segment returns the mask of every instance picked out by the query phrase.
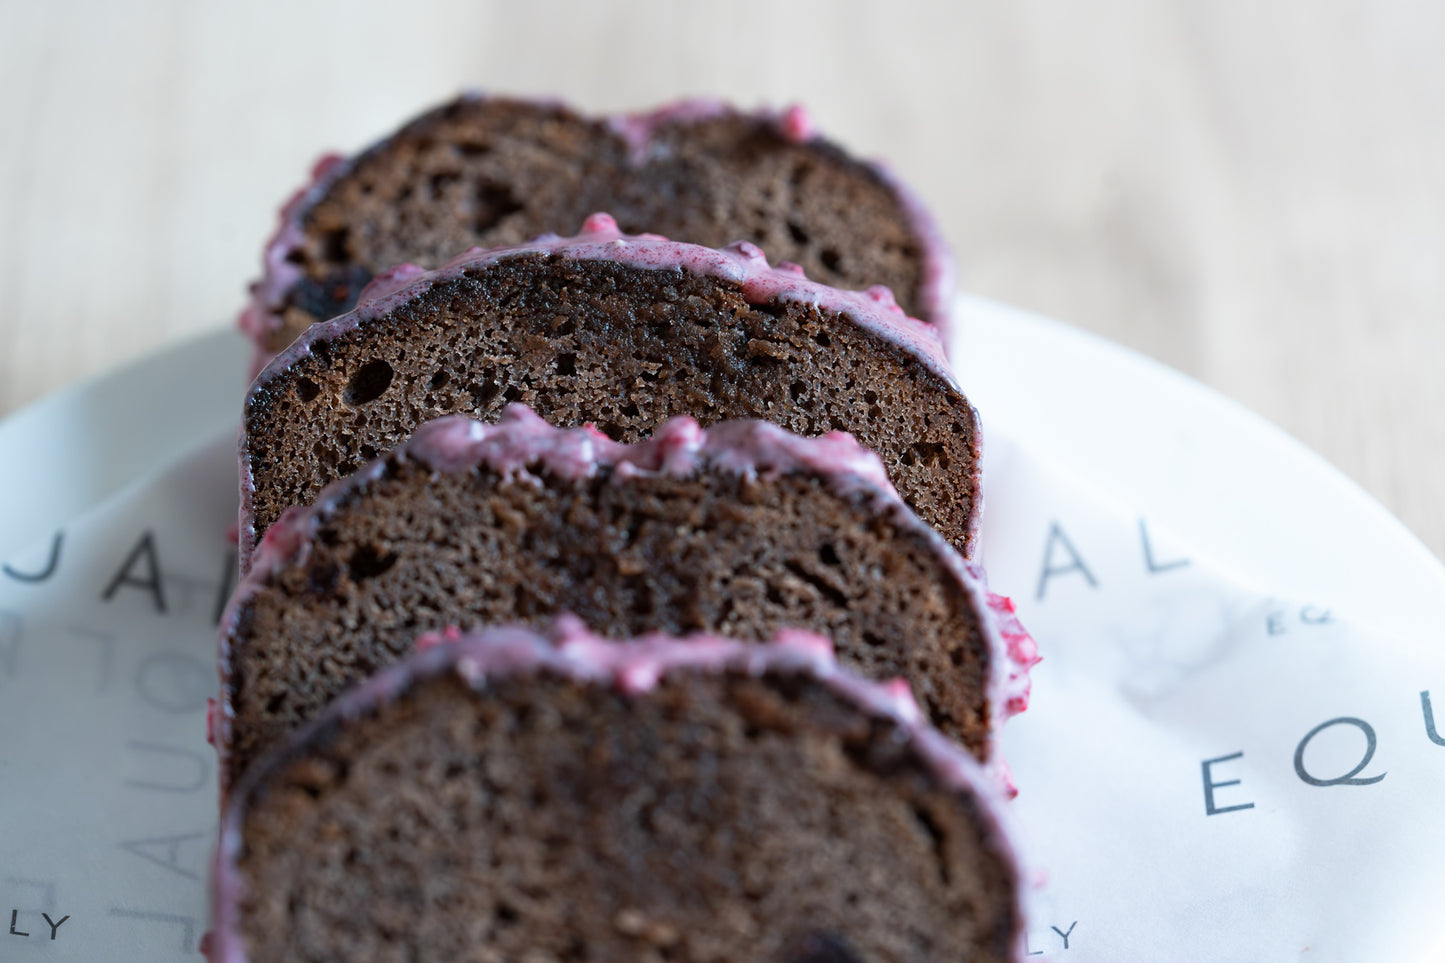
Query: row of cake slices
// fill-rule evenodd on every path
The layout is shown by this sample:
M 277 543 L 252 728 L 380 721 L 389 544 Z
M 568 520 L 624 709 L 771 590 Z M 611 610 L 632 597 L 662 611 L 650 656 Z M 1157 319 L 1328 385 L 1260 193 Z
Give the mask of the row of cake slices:
M 216 872 L 216 959 L 558 959 L 776 960 L 1011 959 L 1019 950 L 1018 871 L 996 813 L 1002 770 L 992 743 L 999 722 L 1026 704 L 1033 643 L 971 563 L 979 504 L 977 417 L 952 378 L 934 328 L 908 318 L 881 287 L 855 294 L 814 283 L 745 242 L 723 250 L 622 233 L 613 217 L 593 216 L 580 236 L 466 253 L 434 270 L 323 265 L 321 279 L 370 278 L 348 314 L 311 325 L 260 374 L 247 399 L 241 450 L 243 580 L 222 625 L 222 699 L 212 721 L 227 807 Z M 692 107 L 625 122 L 584 122 L 560 108 L 468 98 L 425 117 L 355 161 L 334 164 L 283 215 L 282 247 L 246 316 L 265 353 L 305 300 L 308 251 L 345 261 L 334 235 L 317 248 L 307 231 L 336 231 L 416 261 L 426 254 L 403 229 L 423 221 L 439 246 L 451 227 L 407 214 L 406 200 L 436 177 L 438 143 L 479 164 L 536 159 L 497 129 L 565 154 L 580 126 L 620 140 L 616 170 L 584 176 L 634 198 L 659 189 L 673 163 L 704 183 L 727 153 L 726 138 L 766 134 L 795 171 L 797 153 L 891 185 L 808 133 L 796 114 L 760 118 Z M 793 186 L 801 219 L 820 203 L 801 177 Z M 501 183 L 490 167 L 454 175 L 467 183 Z M 916 240 L 918 214 L 899 203 Z

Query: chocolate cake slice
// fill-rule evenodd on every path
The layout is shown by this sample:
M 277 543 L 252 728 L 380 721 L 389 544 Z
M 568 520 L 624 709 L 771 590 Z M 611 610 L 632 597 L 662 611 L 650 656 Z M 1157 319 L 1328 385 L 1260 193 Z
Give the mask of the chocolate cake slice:
M 939 728 L 987 762 L 996 724 L 1025 705 L 1034 645 L 975 570 L 902 504 L 874 455 L 843 434 L 805 440 L 766 422 L 725 423 L 704 431 L 689 417 L 670 420 L 648 442 L 624 446 L 591 429 L 556 430 L 523 406 L 510 406 L 495 425 L 452 416 L 424 426 L 405 446 L 326 490 L 311 508 L 290 511 L 270 529 L 222 622 L 223 701 L 216 738 L 228 783 L 285 733 L 313 717 L 338 693 L 406 654 L 418 633 L 514 622 L 538 623 L 569 611 L 606 636 L 707 631 L 750 640 L 766 639 L 784 625 L 811 628 L 835 639 L 843 663 L 873 678 L 905 677 Z
M 598 214 L 575 239 L 546 238 L 518 247 L 466 254 L 432 273 L 409 268 L 377 281 L 355 311 L 311 328 L 266 368 L 247 394 L 241 464 L 243 511 L 240 528 L 243 563 L 258 536 L 289 506 L 309 503 L 324 485 L 393 447 L 433 416 L 464 412 L 490 421 L 509 402 L 523 402 L 557 425 L 594 423 L 615 440 L 636 441 L 672 414 L 691 414 L 705 424 L 727 419 L 763 418 L 805 435 L 847 430 L 882 456 L 890 477 L 914 510 L 968 556 L 973 549 L 978 503 L 978 427 L 975 413 L 954 380 L 935 329 L 905 316 L 883 288 L 855 294 L 812 283 L 795 270 L 770 268 L 757 247 L 745 243 L 722 251 L 645 236 L 622 236 L 612 218 Z
M 803 111 L 742 113 L 716 101 L 688 101 L 640 115 L 588 118 L 555 103 L 468 95 L 423 115 L 355 158 L 323 158 L 311 183 L 287 204 L 240 323 L 267 355 L 285 348 L 305 327 L 351 309 L 368 280 L 402 262 L 434 268 L 467 248 L 518 244 L 546 232 L 568 232 L 595 210 L 611 210 L 628 232 L 652 231 L 713 248 L 744 239 L 762 246 L 772 258 L 800 264 L 814 277 L 837 287 L 860 289 L 877 283 L 891 287 L 909 313 L 933 322 L 944 316 L 951 294 L 951 260 L 929 215 L 881 166 L 859 161 L 818 135 Z
M 675 963 L 863 963 L 1022 960 L 1019 873 L 991 787 L 972 760 L 923 723 L 905 691 L 868 683 L 836 667 L 822 638 L 791 632 L 775 644 L 749 646 L 720 639 L 647 639 L 618 645 L 563 627 L 546 637 L 505 628 L 428 650 L 344 696 L 317 721 L 252 768 L 224 817 L 214 882 L 214 963 L 412 960 L 666 960 Z

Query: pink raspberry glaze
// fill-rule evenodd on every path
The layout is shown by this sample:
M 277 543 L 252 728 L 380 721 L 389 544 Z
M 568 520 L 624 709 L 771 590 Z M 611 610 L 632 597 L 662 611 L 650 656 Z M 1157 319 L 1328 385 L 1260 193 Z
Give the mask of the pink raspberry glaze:
M 1018 878 L 1022 878 L 995 777 L 925 721 L 924 715 L 901 680 L 878 685 L 839 667 L 828 639 L 802 630 L 783 630 L 770 644 L 756 645 L 701 634 L 678 639 L 654 633 L 621 643 L 594 636 L 573 616 L 556 618 L 545 635 L 527 628 L 503 627 L 469 635 L 449 631 L 445 640 L 432 637 L 404 662 L 389 668 L 337 699 L 323 714 L 262 760 L 243 778 L 223 816 L 212 876 L 213 931 L 204 945 L 210 963 L 247 963 L 248 958 L 239 927 L 239 911 L 246 892 L 238 865 L 246 807 L 271 770 L 279 769 L 332 728 L 381 709 L 424 680 L 453 674 L 481 693 L 490 680 L 551 674 L 589 684 L 610 686 L 627 695 L 642 698 L 668 678 L 693 673 L 762 676 L 771 674 L 808 675 L 866 715 L 887 720 L 897 727 L 898 737 L 944 788 L 972 799 L 990 841 Z M 1021 959 L 1021 931 L 1013 954 Z
M 807 439 L 766 421 L 723 422 L 704 430 L 691 417 L 679 416 L 662 423 L 650 439 L 634 444 L 616 443 L 592 428 L 555 429 L 524 405 L 508 405 L 495 425 L 460 416 L 447 416 L 427 423 L 393 453 L 324 488 L 310 507 L 288 509 L 265 533 L 221 621 L 220 656 L 222 706 L 218 716 L 218 749 L 224 781 L 232 711 L 227 697 L 232 663 L 227 639 L 240 605 L 287 568 L 305 565 L 313 539 L 339 504 L 392 470 L 391 463 L 415 462 L 439 473 L 464 473 L 484 467 L 509 478 L 547 475 L 568 479 L 588 478 L 610 468 L 612 483 L 625 484 L 629 478 L 652 475 L 688 477 L 707 469 L 743 477 L 771 477 L 803 472 L 817 477 L 842 498 L 861 498 L 904 530 L 920 535 L 970 597 L 988 650 L 990 725 L 995 732 L 1007 718 L 1027 707 L 1030 684 L 1028 670 L 1038 660 L 1036 646 L 1012 612 L 1011 602 L 988 591 L 984 570 L 965 561 L 939 534 L 910 511 L 890 482 L 879 458 L 844 431 Z
M 425 269 L 415 264 L 404 263 L 381 273 L 372 279 L 360 292 L 359 302 L 383 298 L 401 290 L 426 273 Z
M 252 285 L 250 300 L 239 316 L 237 322 L 239 328 L 260 345 L 267 336 L 281 327 L 280 310 L 285 294 L 303 275 L 300 269 L 289 257 L 304 247 L 304 235 L 301 225 L 302 216 L 319 200 L 327 187 L 349 169 L 351 161 L 338 153 L 325 153 L 312 166 L 310 183 L 296 190 L 281 207 L 276 230 L 263 251 L 263 278 Z
M 368 285 L 353 311 L 312 327 L 270 362 L 251 386 L 248 398 L 257 396 L 288 367 L 311 353 L 315 345 L 341 336 L 390 313 L 435 285 L 509 258 L 539 253 L 574 259 L 611 261 L 644 270 L 679 271 L 718 278 L 736 284 L 751 303 L 762 304 L 775 300 L 797 301 L 839 314 L 868 333 L 900 349 L 962 395 L 936 327 L 906 316 L 886 287 L 876 286 L 862 292 L 838 290 L 807 280 L 795 264 L 771 268 L 759 247 L 744 240 L 721 250 L 669 241 L 656 235 L 623 235 L 612 216 L 600 212 L 587 218 L 579 235 L 569 239 L 547 234 L 525 245 L 487 250 L 473 248 L 432 272 L 421 272 L 411 264 L 397 268 Z M 252 482 L 243 453 L 241 460 L 241 555 L 243 571 L 256 536 L 250 525 Z M 977 499 L 969 527 L 968 543 L 975 541 L 979 515 Z M 970 484 L 978 491 L 981 460 L 976 458 Z
M 252 390 L 266 383 L 289 364 L 310 353 L 313 344 L 356 329 L 362 323 L 383 316 L 434 285 L 511 258 L 539 253 L 583 261 L 609 261 L 642 270 L 682 272 L 716 278 L 736 285 L 751 304 L 765 304 L 776 300 L 800 302 L 839 314 L 876 337 L 905 351 L 954 388 L 959 388 L 936 326 L 906 316 L 887 287 L 875 286 L 861 292 L 833 288 L 807 279 L 797 265 L 771 267 L 760 247 L 742 240 L 719 250 L 670 240 L 654 234 L 624 235 L 611 215 L 598 211 L 585 220 L 578 235 L 565 239 L 549 233 L 523 245 L 490 249 L 472 248 L 431 272 L 406 264 L 383 274 L 366 287 L 354 310 L 312 327 L 264 368 Z
M 627 143 L 632 164 L 639 166 L 647 161 L 652 153 L 657 130 L 663 126 L 692 124 L 736 114 L 736 110 L 725 101 L 715 98 L 687 98 L 647 111 L 603 117 L 604 124 Z M 750 116 L 770 123 L 783 138 L 794 143 L 803 143 L 816 139 L 820 136 L 813 118 L 803 106 L 794 104 L 779 110 L 763 107 L 753 112 Z
M 1021 713 L 1028 708 L 1030 692 L 1029 670 L 1041 661 L 1036 642 L 1018 619 L 1013 601 L 1007 597 L 989 591 L 988 596 L 988 609 L 994 619 L 997 630 L 1006 643 L 1012 668 L 1006 687 L 1005 709 L 1010 716 Z M 978 569 L 981 578 L 983 570 Z
M 649 439 L 633 444 L 615 442 L 594 428 L 558 429 L 523 404 L 510 404 L 503 411 L 497 423 L 489 424 L 459 415 L 441 417 L 422 426 L 399 450 L 396 456 L 421 462 L 438 472 L 457 473 L 484 465 L 501 474 L 512 477 L 535 465 L 558 478 L 575 479 L 593 476 L 601 465 L 611 466 L 618 481 L 642 475 L 692 476 L 708 465 L 735 475 L 770 475 L 805 469 L 828 477 L 842 495 L 861 490 L 895 493 L 879 458 L 845 432 L 834 431 L 815 438 L 804 438 L 764 421 L 723 422 L 705 430 L 690 416 L 677 416 L 661 424 Z
M 268 337 L 281 329 L 286 296 L 303 275 L 290 258 L 304 247 L 303 221 L 308 213 L 353 166 L 357 158 L 326 153 L 313 166 L 310 182 L 297 190 L 280 210 L 278 226 L 262 252 L 262 277 L 251 286 L 248 303 L 237 319 L 238 326 L 258 345 L 253 370 L 260 371 L 272 357 L 264 347 Z M 799 104 L 777 111 L 766 108 L 744 113 L 718 99 L 683 99 L 650 111 L 597 118 L 626 143 L 634 165 L 649 157 L 656 131 L 664 125 L 699 123 L 729 114 L 760 119 L 772 124 L 783 137 L 800 144 L 821 138 L 811 117 Z M 872 173 L 896 193 L 923 248 L 924 276 L 921 294 L 924 315 L 944 328 L 950 323 L 954 277 L 952 255 L 938 225 L 916 194 L 904 185 L 887 165 L 876 160 L 865 163 Z M 529 102 L 540 107 L 567 109 L 558 100 L 538 99 Z M 467 92 L 459 100 L 474 102 L 489 99 L 481 92 Z M 372 152 L 388 142 L 385 138 L 370 148 Z
M 950 249 L 937 223 L 919 196 L 901 180 L 888 162 L 875 158 L 867 162 L 873 173 L 889 187 L 901 201 L 916 235 L 923 240 L 924 279 L 921 292 L 925 315 L 946 332 L 951 326 L 951 297 L 955 287 L 955 268 Z M 608 125 L 626 141 L 634 164 L 640 164 L 648 158 L 657 129 L 667 124 L 694 123 L 726 115 L 734 110 L 726 102 L 716 99 L 698 98 L 682 100 L 651 111 L 607 118 Z M 752 115 L 770 121 L 779 134 L 793 143 L 804 143 L 822 137 L 810 112 L 798 103 L 777 111 L 762 107 Z M 796 265 L 788 265 L 801 275 L 802 269 Z

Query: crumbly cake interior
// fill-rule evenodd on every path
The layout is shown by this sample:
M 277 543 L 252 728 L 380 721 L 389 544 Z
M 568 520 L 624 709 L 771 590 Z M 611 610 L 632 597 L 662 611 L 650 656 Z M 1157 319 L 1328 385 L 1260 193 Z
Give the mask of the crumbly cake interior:
M 904 530 L 864 505 L 836 496 L 811 474 L 749 480 L 716 472 L 612 481 L 610 469 L 578 482 L 531 476 L 502 480 L 488 469 L 430 477 L 429 469 L 408 461 L 349 497 L 323 523 L 303 565 L 286 567 L 239 609 L 232 644 L 232 775 L 240 775 L 257 755 L 348 688 L 409 651 L 418 633 L 454 625 L 467 629 L 505 623 L 544 624 L 560 612 L 573 612 L 598 633 L 619 638 L 656 630 L 675 635 L 704 631 L 750 640 L 765 640 L 787 625 L 808 628 L 834 639 L 840 662 L 873 679 L 906 678 L 935 725 L 983 758 L 988 742 L 986 649 L 971 598 L 919 532 Z
M 990 840 L 972 799 L 944 791 L 885 721 L 871 719 L 805 676 L 673 676 L 642 698 L 550 676 L 493 680 L 480 697 L 454 676 L 430 679 L 396 702 L 327 735 L 268 776 L 249 801 L 239 868 L 246 887 L 240 926 L 252 963 L 432 960 L 719 963 L 882 963 L 886 961 L 1007 960 L 1016 921 L 1014 873 Z
M 610 211 L 626 233 L 650 232 L 714 248 L 742 239 L 757 243 L 774 259 L 800 263 L 811 278 L 843 289 L 888 284 L 910 315 L 919 312 L 923 253 L 898 198 L 873 172 L 830 145 L 791 143 L 769 122 L 735 115 L 658 127 L 647 158 L 635 164 L 624 141 L 601 123 L 586 120 L 563 108 L 494 100 L 453 103 L 414 122 L 382 147 L 359 159 L 352 174 L 335 184 L 303 220 L 304 246 L 292 259 L 304 274 L 283 311 L 285 327 L 268 347 L 279 351 L 307 326 L 348 310 L 372 276 L 405 261 L 432 268 L 470 247 L 517 244 L 547 232 L 569 235 L 594 211 Z
M 254 527 L 257 538 L 287 506 L 310 503 L 322 487 L 399 444 L 423 423 L 443 414 L 464 413 L 492 422 L 508 402 L 524 402 L 555 426 L 572 427 L 592 422 L 616 441 L 638 441 L 669 416 L 688 413 L 705 426 L 723 420 L 759 417 L 806 436 L 844 429 L 881 456 L 892 480 L 911 508 L 969 556 L 976 428 L 972 410 L 959 392 L 904 351 L 838 316 L 792 300 L 750 305 L 735 286 L 716 278 L 538 253 L 507 258 L 441 284 L 381 317 L 324 341 L 254 391 L 247 405 L 245 455 L 253 486 Z

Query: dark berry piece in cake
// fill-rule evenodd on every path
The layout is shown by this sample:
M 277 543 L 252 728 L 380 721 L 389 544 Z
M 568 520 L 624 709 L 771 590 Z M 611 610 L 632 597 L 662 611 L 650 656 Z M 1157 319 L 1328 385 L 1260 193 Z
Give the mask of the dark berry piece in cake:
M 850 293 L 811 282 L 794 270 L 770 268 L 755 245 L 720 250 L 619 233 L 612 218 L 599 214 L 576 239 L 547 238 L 520 247 L 470 253 L 432 273 L 403 268 L 379 280 L 355 311 L 311 328 L 267 367 L 249 391 L 244 418 L 241 541 L 243 562 L 256 540 L 286 507 L 306 504 L 327 484 L 392 448 L 430 418 L 459 412 L 491 421 L 509 401 L 523 402 L 557 425 L 595 424 L 615 440 L 636 441 L 673 414 L 690 414 L 704 424 L 740 418 L 764 418 L 805 436 L 845 430 L 879 453 L 904 500 L 966 555 L 972 554 L 978 507 L 978 427 L 976 415 L 953 378 L 935 329 L 905 316 L 882 289 Z
M 519 244 L 543 233 L 570 231 L 594 210 L 611 210 L 629 232 L 651 231 L 714 248 L 743 239 L 761 245 L 772 258 L 801 264 L 810 275 L 832 285 L 858 290 L 878 283 L 891 287 L 908 313 L 935 323 L 944 316 L 951 293 L 951 260 L 931 219 L 909 192 L 878 165 L 859 161 L 818 135 L 802 110 L 744 113 L 717 102 L 690 101 L 640 115 L 588 119 L 559 104 L 469 95 L 427 113 L 354 159 L 328 158 L 318 166 L 314 181 L 287 204 L 241 323 L 265 355 L 280 351 L 307 327 L 351 308 L 369 279 L 402 262 L 435 267 L 468 248 Z
M 327 960 L 668 960 L 677 963 L 880 963 L 884 961 L 1018 961 L 1021 957 L 1020 875 L 992 787 L 972 759 L 922 723 L 909 697 L 855 677 L 831 662 L 825 639 L 794 632 L 771 645 L 749 645 L 713 638 L 603 641 L 568 626 L 545 637 L 505 628 L 428 649 L 340 698 L 322 718 L 260 761 L 239 787 L 224 818 L 214 884 L 214 958 L 220 963 Z
M 865 963 L 842 936 L 833 933 L 813 931 L 803 935 L 788 945 L 781 956 L 781 963 Z
M 724 423 L 704 431 L 689 417 L 670 420 L 647 442 L 625 446 L 589 429 L 557 430 L 521 406 L 511 406 L 494 425 L 452 416 L 424 426 L 405 446 L 325 490 L 313 506 L 288 512 L 269 531 L 223 622 L 221 647 L 224 709 L 218 739 L 226 782 L 233 781 L 267 746 L 315 715 L 340 692 L 409 651 L 418 633 L 514 622 L 539 623 L 569 611 L 606 636 L 707 631 L 749 640 L 766 639 L 783 626 L 803 626 L 833 637 L 843 663 L 874 679 L 905 678 L 937 727 L 989 762 L 994 729 L 1026 702 L 1034 645 L 983 586 L 982 575 L 902 504 L 875 456 L 844 435 L 804 439 L 763 421 Z

